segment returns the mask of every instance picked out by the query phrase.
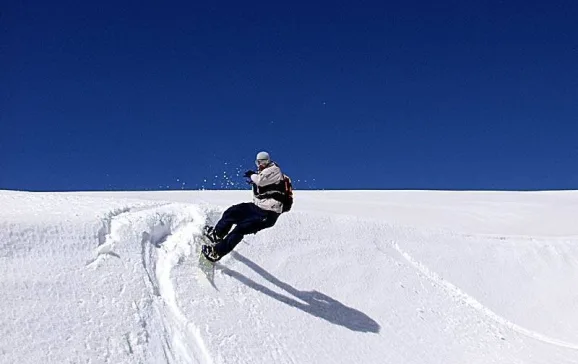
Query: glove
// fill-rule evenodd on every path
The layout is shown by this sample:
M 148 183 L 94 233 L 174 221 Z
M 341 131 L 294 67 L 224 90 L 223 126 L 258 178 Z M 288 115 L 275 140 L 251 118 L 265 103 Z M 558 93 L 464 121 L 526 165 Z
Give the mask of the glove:
M 251 170 L 249 170 L 245 172 L 244 177 L 251 178 L 249 177 L 253 175 L 256 174 L 256 172 Z

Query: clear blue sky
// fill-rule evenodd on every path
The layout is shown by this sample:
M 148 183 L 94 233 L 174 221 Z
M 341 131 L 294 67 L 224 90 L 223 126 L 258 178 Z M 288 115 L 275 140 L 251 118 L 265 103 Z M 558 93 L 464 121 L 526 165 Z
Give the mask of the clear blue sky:
M 223 188 L 223 176 L 254 167 L 254 155 L 261 150 L 268 150 L 300 188 L 349 189 L 578 189 L 578 3 L 574 1 L 472 1 L 238 2 L 205 2 L 41 1 L 3 1 L 0 18 L 0 188 L 26 190 L 129 190 L 133 189 Z M 237 176 L 228 187 L 247 188 Z

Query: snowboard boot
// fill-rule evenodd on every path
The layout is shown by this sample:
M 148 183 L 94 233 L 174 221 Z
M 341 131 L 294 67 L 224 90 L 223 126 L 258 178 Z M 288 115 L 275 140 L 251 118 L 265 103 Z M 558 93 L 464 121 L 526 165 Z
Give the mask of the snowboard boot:
M 202 245 L 201 251 L 205 258 L 212 262 L 215 262 L 221 259 L 221 258 L 216 252 L 213 246 L 207 245 Z
M 205 226 L 203 229 L 203 235 L 209 239 L 213 245 L 215 245 L 221 241 L 223 239 L 217 235 L 214 227 L 210 226 Z

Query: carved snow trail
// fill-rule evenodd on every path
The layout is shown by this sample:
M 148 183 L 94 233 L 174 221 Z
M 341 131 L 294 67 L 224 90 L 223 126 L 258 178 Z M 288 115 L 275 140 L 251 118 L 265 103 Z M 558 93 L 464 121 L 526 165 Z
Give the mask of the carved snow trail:
M 140 236 L 141 267 L 146 283 L 150 290 L 150 298 L 151 305 L 146 308 L 149 312 L 146 316 L 148 321 L 143 323 L 146 328 L 151 320 L 156 326 L 153 330 L 161 330 L 162 335 L 157 338 L 163 348 L 164 360 L 168 363 L 189 363 L 212 364 L 213 362 L 198 328 L 186 318 L 178 306 L 171 275 L 172 269 L 195 251 L 195 236 L 199 235 L 206 218 L 206 213 L 200 210 L 197 206 L 177 204 L 162 204 L 154 206 L 135 209 L 127 208 L 113 211 L 103 219 L 103 228 L 99 234 L 99 245 L 96 259 L 87 265 L 94 269 L 105 264 L 104 260 L 123 257 L 117 251 L 124 249 L 124 245 L 133 243 Z M 157 337 L 156 333 L 147 333 L 148 336 Z
M 532 330 L 520 326 L 497 314 L 477 300 L 463 291 L 459 288 L 443 278 L 423 264 L 415 259 L 401 248 L 395 241 L 390 243 L 398 253 L 405 258 L 406 261 L 444 290 L 449 295 L 458 302 L 464 303 L 478 311 L 490 319 L 503 326 L 528 337 L 550 344 L 569 349 L 578 350 L 578 344 L 571 343 L 556 339 Z

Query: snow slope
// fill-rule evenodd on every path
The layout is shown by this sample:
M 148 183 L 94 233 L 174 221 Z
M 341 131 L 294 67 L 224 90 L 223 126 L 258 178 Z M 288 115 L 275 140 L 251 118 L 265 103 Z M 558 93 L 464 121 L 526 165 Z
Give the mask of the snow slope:
M 282 216 L 275 227 L 248 237 L 211 272 L 198 264 L 199 231 L 205 222 L 214 222 L 228 205 L 249 199 L 249 191 L 218 191 L 31 193 L 0 190 L 0 363 L 467 363 L 578 363 L 578 292 L 574 287 L 578 274 L 578 192 L 313 191 L 296 191 L 295 210 Z

